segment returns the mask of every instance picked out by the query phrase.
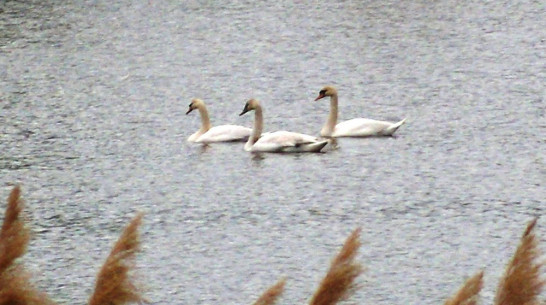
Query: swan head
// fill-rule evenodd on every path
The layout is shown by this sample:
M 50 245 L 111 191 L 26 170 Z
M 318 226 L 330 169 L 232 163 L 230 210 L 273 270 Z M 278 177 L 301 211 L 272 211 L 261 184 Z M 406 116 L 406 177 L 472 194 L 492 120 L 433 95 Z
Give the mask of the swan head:
M 189 105 L 189 108 L 185 115 L 187 115 L 193 111 L 193 110 L 197 109 L 202 106 L 204 106 L 204 102 L 200 99 L 196 98 L 194 98 Z
M 255 99 L 251 99 L 247 101 L 243 110 L 239 115 L 240 116 L 252 110 L 254 110 L 258 108 L 259 106 L 259 102 Z
M 337 95 L 337 90 L 332 86 L 324 86 L 320 91 L 318 97 L 314 100 L 316 101 L 323 98 L 327 96 L 330 96 Z

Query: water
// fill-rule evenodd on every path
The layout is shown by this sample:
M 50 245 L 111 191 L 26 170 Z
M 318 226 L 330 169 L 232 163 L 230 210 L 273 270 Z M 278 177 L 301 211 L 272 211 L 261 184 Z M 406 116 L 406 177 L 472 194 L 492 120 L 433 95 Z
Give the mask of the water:
M 34 272 L 37 285 L 62 304 L 84 303 L 93 289 L 95 275 L 122 228 L 137 211 L 144 211 L 143 248 L 137 265 L 152 304 L 249 304 L 281 275 L 289 278 L 282 303 L 302 303 L 308 300 L 346 236 L 361 225 L 363 246 L 358 259 L 367 267 L 362 287 L 352 299 L 358 304 L 439 304 L 456 290 L 466 277 L 485 267 L 484 303 L 491 303 L 500 276 L 528 220 L 545 213 L 546 73 L 546 10 L 540 1 L 481 2 L 441 1 L 394 1 L 278 3 L 234 1 L 228 4 L 205 1 L 168 2 L 98 1 L 2 1 L 0 17 L 1 196 L 6 198 L 13 184 L 22 183 L 33 239 L 24 263 Z M 203 147 L 184 140 L 200 126 L 197 114 L 184 115 L 191 98 L 200 97 L 207 102 L 213 123 L 251 125 L 252 116 L 237 116 L 250 96 L 263 101 L 266 130 L 284 129 L 317 135 L 327 116 L 328 101 L 312 102 L 325 84 L 334 84 L 340 93 L 340 119 L 367 117 L 390 120 L 409 118 L 394 138 L 341 139 L 324 154 L 294 155 L 250 155 L 238 143 Z M 545 246 L 546 227 L 542 219 L 537 230 Z

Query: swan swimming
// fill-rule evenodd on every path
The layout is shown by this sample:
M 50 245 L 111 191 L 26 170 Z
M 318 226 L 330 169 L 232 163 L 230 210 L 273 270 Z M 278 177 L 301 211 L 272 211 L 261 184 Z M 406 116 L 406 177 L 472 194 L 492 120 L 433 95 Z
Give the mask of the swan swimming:
M 202 124 L 200 129 L 189 137 L 186 139 L 190 142 L 203 143 L 224 142 L 246 141 L 249 137 L 253 129 L 237 125 L 223 125 L 212 127 L 205 104 L 201 99 L 193 99 L 189 105 L 189 110 L 185 113 L 187 115 L 197 108 L 199 110 Z
M 405 123 L 406 119 L 394 123 L 363 118 L 357 118 L 337 123 L 338 115 L 338 94 L 336 89 L 331 86 L 326 86 L 320 91 L 318 97 L 314 100 L 317 101 L 329 95 L 330 99 L 330 110 L 328 118 L 320 133 L 324 137 L 359 137 L 382 136 L 392 136 L 395 131 L 402 125 Z
M 279 153 L 283 152 L 288 153 L 313 152 L 320 152 L 321 149 L 328 144 L 328 140 L 321 140 L 309 135 L 299 133 L 284 131 L 279 131 L 268 133 L 262 135 L 263 125 L 263 112 L 260 103 L 255 99 L 251 99 L 246 102 L 244 109 L 240 114 L 241 115 L 253 110 L 255 111 L 254 125 L 252 133 L 244 147 L 245 151 L 258 152 L 275 152 Z

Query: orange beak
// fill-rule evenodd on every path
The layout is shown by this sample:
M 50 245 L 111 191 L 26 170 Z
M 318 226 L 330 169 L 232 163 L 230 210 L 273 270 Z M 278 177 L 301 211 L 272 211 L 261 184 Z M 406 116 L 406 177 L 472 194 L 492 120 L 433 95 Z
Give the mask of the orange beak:
M 314 100 L 316 101 L 325 97 L 325 95 L 323 94 L 319 94 L 319 96 Z

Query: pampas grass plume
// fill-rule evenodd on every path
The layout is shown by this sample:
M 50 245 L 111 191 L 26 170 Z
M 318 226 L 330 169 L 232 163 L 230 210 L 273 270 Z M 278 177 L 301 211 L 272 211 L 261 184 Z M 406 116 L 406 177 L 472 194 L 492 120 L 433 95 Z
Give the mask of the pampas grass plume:
M 452 298 L 446 300 L 445 305 L 477 305 L 479 301 L 479 293 L 483 286 L 483 278 L 484 272 L 482 271 L 467 280 L 464 284 Z
M 312 305 L 333 305 L 341 301 L 346 299 L 352 295 L 356 289 L 355 280 L 363 271 L 362 266 L 354 261 L 358 250 L 361 244 L 359 240 L 361 229 L 357 227 L 347 239 L 338 255 L 334 258 L 326 275 L 323 279 L 309 304 Z
M 517 249 L 511 260 L 507 266 L 504 274 L 500 281 L 495 299 L 495 305 L 537 305 L 542 303 L 537 299 L 544 287 L 545 281 L 539 277 L 544 261 L 540 261 L 541 253 L 538 247 L 538 240 L 534 233 L 534 228 L 537 222 L 537 217 L 528 224 Z
M 8 199 L 4 220 L 0 234 L 0 305 L 51 305 L 56 304 L 48 298 L 46 294 L 37 290 L 30 282 L 31 275 L 25 270 L 23 264 L 15 261 L 25 254 L 30 237 L 30 231 L 25 225 L 24 221 L 21 214 L 25 204 L 21 198 L 21 191 L 19 186 L 15 186 L 11 192 Z
M 279 280 L 276 284 L 267 289 L 253 305 L 271 305 L 275 304 L 275 303 L 282 293 L 283 293 L 286 280 L 284 278 Z
M 135 262 L 135 254 L 139 251 L 140 243 L 138 229 L 142 221 L 143 214 L 141 212 L 133 218 L 116 243 L 97 276 L 96 285 L 93 293 L 89 301 L 89 305 L 120 305 L 132 303 L 143 303 L 145 300 L 131 278 L 129 273 L 133 269 Z

